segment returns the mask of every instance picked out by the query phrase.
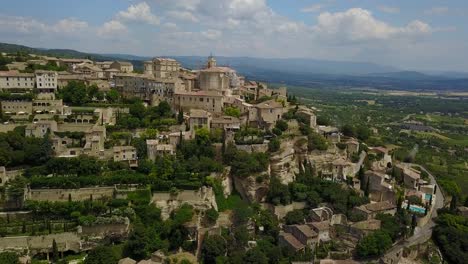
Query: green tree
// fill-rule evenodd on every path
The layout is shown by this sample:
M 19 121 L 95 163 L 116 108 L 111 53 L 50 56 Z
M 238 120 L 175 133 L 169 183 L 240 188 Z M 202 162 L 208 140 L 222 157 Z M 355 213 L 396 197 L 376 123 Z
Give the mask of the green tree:
M 205 238 L 203 242 L 202 250 L 202 254 L 204 262 L 204 263 L 208 264 L 212 264 L 216 263 L 216 258 L 220 256 L 224 256 L 226 254 L 227 248 L 226 240 L 221 236 L 217 235 L 210 235 Z
M 112 249 L 108 246 L 98 246 L 89 252 L 83 263 L 86 264 L 113 264 L 117 263 L 118 259 L 115 255 Z
M 243 259 L 243 263 L 248 264 L 267 264 L 269 263 L 268 258 L 261 250 L 255 247 L 247 251 Z
M 268 144 L 268 150 L 271 152 L 275 152 L 279 150 L 280 148 L 281 143 L 279 139 L 277 138 L 273 138 L 273 140 L 272 138 Z
M 351 125 L 349 124 L 344 125 L 341 129 L 341 132 L 346 136 L 350 137 L 354 137 L 356 132 L 355 133 L 355 128 Z
M 184 122 L 184 118 L 183 111 L 181 110 L 179 110 L 177 120 L 178 120 L 178 124 L 182 124 Z
M 64 102 L 69 103 L 69 104 L 79 106 L 90 101 L 90 99 L 87 92 L 87 88 L 85 83 L 81 81 L 70 81 L 61 91 L 60 89 L 60 94 Z
M 241 113 L 239 109 L 235 107 L 227 107 L 224 109 L 224 113 L 225 115 L 239 118 Z
M 287 130 L 288 129 L 288 125 L 286 121 L 282 120 L 278 120 L 275 125 L 275 127 L 282 131 L 283 132 Z
M 142 119 L 145 115 L 146 108 L 140 100 L 136 100 L 132 105 L 130 105 L 129 109 L 129 113 L 133 116 L 139 119 Z
M 305 218 L 304 214 L 302 210 L 294 210 L 292 211 L 287 213 L 285 217 L 285 222 L 287 225 L 302 224 L 304 223 Z
M 52 248 L 52 252 L 53 262 L 57 262 L 59 260 L 59 256 L 58 247 L 55 239 L 53 239 Z
M 112 89 L 111 90 L 107 92 L 105 97 L 107 98 L 105 99 L 111 103 L 115 103 L 119 101 L 120 95 L 116 90 Z
M 214 208 L 212 208 L 210 209 L 205 212 L 205 216 L 208 221 L 208 222 L 213 224 L 216 223 L 217 220 L 219 216 L 218 210 L 217 212 Z
M 388 233 L 384 231 L 378 230 L 373 233 L 366 236 L 359 241 L 357 245 L 356 249 L 358 256 L 363 258 L 372 257 L 376 257 L 382 255 L 386 250 L 390 248 L 392 244 L 392 240 Z
M 309 151 L 315 150 L 319 150 L 323 151 L 328 149 L 328 143 L 326 139 L 321 135 L 317 133 L 313 132 L 309 134 L 308 139 L 308 147 Z
M 19 259 L 17 254 L 12 252 L 1 252 L 0 255 L 0 263 L 5 264 L 20 264 Z

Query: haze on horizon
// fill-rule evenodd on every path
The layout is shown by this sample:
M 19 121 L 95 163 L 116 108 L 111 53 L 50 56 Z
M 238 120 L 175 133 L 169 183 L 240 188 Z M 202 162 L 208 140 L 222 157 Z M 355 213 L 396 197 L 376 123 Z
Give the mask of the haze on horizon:
M 468 27 L 468 2 L 461 0 L 447 1 L 435 0 L 395 1 L 355 0 L 344 1 L 330 0 L 313 1 L 309 0 L 284 1 L 280 0 L 105 0 L 94 1 L 84 0 L 77 2 L 50 0 L 39 1 L 17 0 L 3 2 L 0 14 L 0 42 L 11 43 L 44 48 L 64 48 L 96 53 L 122 53 L 144 56 L 167 55 L 207 55 L 211 53 L 222 56 L 241 56 L 277 58 L 296 57 L 343 61 L 364 61 L 393 66 L 403 69 L 426 70 L 468 71 Z

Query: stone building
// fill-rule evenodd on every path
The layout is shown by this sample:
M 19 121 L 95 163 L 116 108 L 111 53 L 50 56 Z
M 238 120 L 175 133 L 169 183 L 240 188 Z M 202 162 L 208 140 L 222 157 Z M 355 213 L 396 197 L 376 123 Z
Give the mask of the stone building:
M 382 201 L 384 202 L 371 203 L 359 206 L 354 208 L 353 211 L 359 214 L 363 214 L 366 218 L 366 219 L 370 219 L 375 218 L 377 214 L 382 213 L 386 214 L 395 215 L 396 211 L 396 205 L 393 204 L 387 201 Z
M 114 146 L 113 149 L 113 160 L 116 162 L 124 162 L 128 163 L 130 167 L 136 167 L 138 166 L 138 162 L 137 153 L 135 147 L 131 146 Z
M 128 98 L 137 97 L 145 101 L 154 103 L 156 102 L 165 101 L 172 103 L 174 93 L 176 89 L 177 79 L 168 79 L 156 78 L 150 75 L 137 74 L 131 73 L 121 73 L 114 76 L 115 84 L 115 88 L 121 93 L 123 97 Z
M 208 111 L 214 113 L 221 113 L 224 105 L 224 100 L 223 95 L 216 91 L 200 91 L 196 92 L 176 92 L 174 95 L 174 99 L 173 104 L 175 109 L 186 111 L 193 109 L 200 109 Z
M 10 114 L 27 115 L 32 114 L 33 110 L 33 106 L 31 101 L 15 100 L 3 100 L 5 101 L 1 101 L 1 107 L 2 113 L 6 114 Z
M 16 70 L 11 70 L 9 71 L 0 71 L 0 91 L 19 92 L 25 92 L 32 91 L 35 87 L 35 75 L 32 73 L 21 73 Z
M 179 77 L 180 64 L 176 60 L 168 58 L 154 58 L 153 60 L 144 62 L 144 71 L 145 75 L 153 76 L 153 77 L 165 79 L 171 79 Z
M 36 78 L 36 88 L 39 94 L 38 94 L 37 98 L 40 99 L 55 99 L 55 95 L 57 91 L 58 83 L 58 76 L 57 72 L 53 71 L 37 71 L 35 72 Z
M 159 156 L 170 155 L 174 155 L 176 151 L 176 147 L 172 144 L 168 144 L 160 143 L 159 140 L 146 140 L 147 148 L 147 156 L 149 160 L 155 161 L 156 157 Z
M 281 103 L 274 100 L 270 100 L 254 105 L 254 106 L 249 113 L 249 122 L 253 122 L 259 126 L 270 129 L 275 125 L 277 121 L 281 119 L 283 114 L 286 110 Z
M 72 71 L 75 73 L 81 74 L 89 76 L 93 78 L 102 79 L 105 77 L 104 70 L 100 68 L 99 67 L 89 63 L 86 63 L 82 64 L 78 64 L 73 66 Z
M 26 137 L 30 137 L 43 138 L 47 133 L 51 133 L 58 130 L 57 127 L 57 122 L 53 120 L 46 120 L 44 121 L 40 121 L 30 124 L 27 125 L 25 129 L 25 135 Z
M 211 122 L 211 128 L 215 128 L 214 129 L 218 128 L 224 130 L 230 131 L 234 131 L 239 130 L 241 125 L 241 122 L 238 118 L 230 116 L 221 116 L 219 117 L 214 117 Z
M 189 113 L 189 123 L 190 131 L 195 131 L 196 129 L 203 128 L 210 129 L 212 120 L 212 116 L 211 113 L 204 110 L 198 109 L 191 109 Z
M 110 66 L 109 68 L 111 69 L 115 69 L 123 73 L 132 73 L 134 69 L 133 64 L 129 62 L 123 61 L 114 61 Z
M 312 230 L 316 232 L 318 235 L 318 240 L 322 242 L 326 242 L 331 240 L 330 235 L 330 221 L 322 221 L 320 222 L 314 222 L 308 223 L 308 224 Z
M 218 67 L 216 61 L 213 56 L 210 56 L 208 60 L 206 68 L 199 71 L 198 74 L 199 86 L 201 90 L 213 90 L 222 92 L 223 95 L 230 95 L 229 89 L 239 86 L 239 80 L 235 71 L 228 67 Z

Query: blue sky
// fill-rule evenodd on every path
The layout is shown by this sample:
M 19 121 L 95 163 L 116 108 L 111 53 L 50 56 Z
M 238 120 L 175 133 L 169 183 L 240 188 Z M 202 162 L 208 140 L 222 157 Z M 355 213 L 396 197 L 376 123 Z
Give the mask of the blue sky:
M 266 57 L 301 57 L 331 60 L 365 61 L 394 66 L 404 69 L 468 71 L 468 1 L 464 0 L 254 0 L 87 0 L 74 1 L 53 0 L 16 0 L 3 2 L 0 11 L 0 41 L 44 48 L 67 48 L 90 52 L 107 53 L 124 53 L 149 56 L 169 55 L 208 55 L 211 51 L 216 55 Z

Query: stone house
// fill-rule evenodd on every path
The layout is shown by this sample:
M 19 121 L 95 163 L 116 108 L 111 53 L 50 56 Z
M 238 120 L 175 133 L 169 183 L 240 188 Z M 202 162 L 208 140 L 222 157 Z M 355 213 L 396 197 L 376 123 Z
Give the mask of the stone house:
M 47 113 L 54 114 L 64 114 L 64 107 L 62 99 L 55 99 L 57 100 L 49 99 L 50 100 L 45 99 L 41 100 L 42 99 L 34 99 L 32 103 L 32 109 L 34 113 L 44 113 L 49 114 Z
M 318 207 L 320 208 L 315 208 L 310 210 L 309 212 L 309 216 L 308 220 L 309 220 L 312 222 L 316 222 L 329 221 L 331 220 L 333 215 L 334 215 L 333 211 L 330 208 L 326 207 Z
M 174 94 L 173 104 L 174 109 L 187 111 L 191 109 L 201 109 L 209 112 L 216 113 L 221 113 L 224 105 L 224 100 L 223 95 L 216 91 L 205 91 L 189 92 L 185 92 L 179 91 Z
M 306 246 L 298 240 L 290 233 L 288 233 L 281 231 L 278 238 L 278 244 L 282 247 L 286 247 L 291 251 L 296 252 L 300 252 L 305 250 Z
M 123 97 L 128 98 L 137 97 L 145 101 L 150 102 L 156 102 L 165 101 L 172 103 L 177 81 L 176 79 L 158 78 L 151 75 L 131 73 L 120 73 L 114 75 L 115 87 L 122 95 Z
M 161 78 L 165 79 L 172 78 L 177 78 L 179 74 L 180 67 L 180 63 L 173 59 L 167 58 L 154 58 L 153 60 L 144 62 L 144 73 L 147 75 L 153 76 L 157 78 Z
M 33 113 L 33 105 L 31 101 L 15 100 L 4 100 L 0 102 L 1 104 L 1 109 L 2 113 L 7 114 L 28 115 Z
M 72 70 L 74 73 L 78 73 L 82 74 L 87 75 L 93 78 L 102 79 L 105 77 L 104 70 L 92 64 L 84 63 L 86 64 L 78 64 L 73 66 Z
M 126 73 L 132 73 L 134 69 L 133 64 L 129 62 L 123 61 L 115 61 L 111 64 L 110 65 L 110 69 L 116 69 L 121 72 Z
M 281 119 L 283 114 L 286 110 L 281 103 L 274 100 L 270 100 L 255 105 L 251 110 L 251 115 L 249 112 L 249 122 L 253 122 L 260 127 L 263 127 L 269 129 L 273 128 L 277 121 Z
M 16 70 L 11 70 L 9 71 L 0 71 L 0 91 L 16 91 L 23 92 L 32 91 L 35 86 L 35 75 L 32 73 L 21 73 Z
M 128 163 L 130 167 L 137 167 L 138 165 L 138 160 L 137 153 L 135 147 L 131 146 L 114 146 L 113 149 L 113 160 L 116 162 L 124 162 Z
M 375 217 L 376 215 L 380 213 L 395 215 L 397 209 L 395 205 L 387 201 L 382 201 L 384 202 L 371 203 L 359 206 L 354 208 L 353 211 L 359 214 L 363 214 L 368 219 L 376 218 Z
M 314 231 L 318 234 L 318 240 L 322 242 L 326 242 L 331 240 L 330 233 L 330 221 L 323 221 L 319 222 L 315 222 L 307 223 L 308 226 Z
M 195 131 L 196 129 L 203 128 L 210 129 L 212 120 L 212 116 L 210 112 L 204 110 L 198 109 L 190 109 L 189 116 L 189 123 L 190 131 Z
M 420 172 L 414 169 L 410 168 L 405 168 L 403 171 L 403 176 L 405 187 L 410 188 L 416 189 L 421 178 L 420 173 Z
M 211 128 L 218 128 L 224 130 L 235 131 L 240 129 L 241 123 L 239 119 L 235 117 L 229 116 L 223 116 L 219 117 L 214 117 L 211 122 Z
M 57 122 L 53 120 L 41 120 L 27 125 L 25 131 L 25 136 L 27 137 L 31 137 L 42 138 L 48 133 L 52 133 L 58 130 L 57 127 Z
M 345 143 L 347 147 L 347 149 L 348 155 L 352 155 L 352 154 L 360 152 L 359 151 L 359 143 L 356 139 L 352 138 L 349 138 Z
M 149 160 L 155 161 L 156 157 L 159 156 L 170 155 L 174 155 L 176 151 L 176 147 L 174 145 L 170 144 L 164 144 L 159 142 L 159 140 L 146 140 L 147 148 L 147 155 Z
M 36 87 L 39 93 L 48 94 L 55 94 L 57 90 L 58 75 L 57 72 L 53 71 L 45 71 L 40 70 L 36 71 L 35 70 L 36 82 Z
M 314 246 L 318 241 L 318 234 L 308 225 L 303 224 L 305 225 L 290 225 L 284 226 L 284 231 L 291 234 L 299 241 L 307 247 L 309 248 L 313 248 Z

